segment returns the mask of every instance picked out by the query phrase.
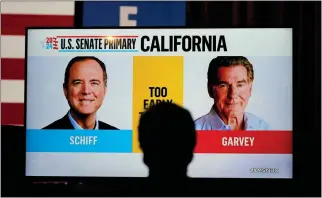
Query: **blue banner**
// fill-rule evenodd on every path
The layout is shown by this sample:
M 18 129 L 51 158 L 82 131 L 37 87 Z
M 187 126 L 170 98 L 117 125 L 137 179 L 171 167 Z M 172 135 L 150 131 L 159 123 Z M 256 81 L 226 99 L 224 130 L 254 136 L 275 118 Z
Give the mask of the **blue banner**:
M 42 129 L 40 130 L 27 130 L 26 137 L 27 140 L 26 145 L 26 151 L 29 152 L 103 152 L 132 153 L 132 130 L 46 130 Z
M 111 26 L 115 27 L 120 26 L 184 26 L 186 22 L 186 1 L 157 1 L 153 2 L 137 1 L 120 1 L 114 2 L 84 1 L 83 8 L 83 27 L 106 26 Z

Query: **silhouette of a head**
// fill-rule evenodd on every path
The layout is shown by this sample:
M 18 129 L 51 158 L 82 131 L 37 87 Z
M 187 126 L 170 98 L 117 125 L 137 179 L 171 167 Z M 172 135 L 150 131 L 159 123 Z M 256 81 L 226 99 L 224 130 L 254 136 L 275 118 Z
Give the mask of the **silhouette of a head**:
M 140 146 L 144 155 L 144 163 L 149 167 L 150 175 L 154 172 L 158 172 L 158 176 L 164 172 L 164 176 L 170 174 L 170 176 L 177 176 L 175 174 L 186 174 L 187 168 L 193 157 L 193 153 L 196 143 L 196 134 L 194 122 L 189 111 L 175 104 L 163 102 L 155 105 L 146 110 L 141 116 L 138 129 Z

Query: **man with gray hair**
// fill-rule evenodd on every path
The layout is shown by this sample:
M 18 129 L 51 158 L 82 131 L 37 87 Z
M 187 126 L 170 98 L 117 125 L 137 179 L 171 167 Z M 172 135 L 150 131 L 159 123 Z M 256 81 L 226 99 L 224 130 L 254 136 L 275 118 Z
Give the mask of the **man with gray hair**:
M 240 56 L 218 56 L 210 62 L 208 70 L 208 92 L 210 97 L 214 99 L 214 103 L 209 113 L 195 120 L 195 124 L 196 130 L 267 130 L 271 127 L 264 120 L 252 114 L 245 111 L 247 105 L 252 93 L 252 86 L 254 78 L 254 73 L 253 66 L 246 57 Z

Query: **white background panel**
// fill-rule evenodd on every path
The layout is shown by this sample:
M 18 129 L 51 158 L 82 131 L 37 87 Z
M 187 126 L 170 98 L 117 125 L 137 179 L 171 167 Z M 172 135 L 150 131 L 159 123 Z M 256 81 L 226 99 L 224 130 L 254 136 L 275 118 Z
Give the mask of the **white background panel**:
M 208 95 L 206 86 L 208 65 L 211 59 L 219 55 L 244 55 L 254 64 L 255 78 L 252 96 L 246 111 L 261 117 L 269 123 L 273 130 L 292 130 L 292 44 L 291 29 L 284 30 L 280 29 L 263 30 L 257 29 L 231 29 L 207 30 L 195 29 L 189 34 L 200 34 L 206 31 L 217 35 L 224 34 L 227 40 L 228 53 L 171 53 L 171 55 L 184 55 L 184 105 L 191 113 L 194 119 L 208 113 L 213 102 Z M 50 30 L 33 31 L 29 36 L 28 45 L 27 100 L 27 129 L 40 129 L 65 115 L 69 108 L 63 93 L 63 82 L 65 69 L 70 59 L 78 55 L 90 55 L 97 56 L 106 64 L 108 76 L 108 91 L 102 107 L 98 113 L 99 119 L 121 129 L 132 129 L 132 101 L 133 85 L 132 68 L 134 55 L 150 55 L 159 56 L 168 54 L 152 53 L 60 53 L 47 51 L 41 47 L 46 36 L 69 35 L 136 35 L 146 34 L 157 35 L 186 34 L 188 30 L 147 30 L 138 29 L 124 30 L 89 30 L 82 30 L 61 30 L 54 32 Z M 138 154 L 48 153 L 27 153 L 27 175 L 42 176 L 121 176 L 138 177 L 147 175 L 147 170 L 142 161 L 142 156 Z M 273 177 L 288 178 L 292 177 L 292 155 L 265 155 L 217 154 L 207 155 L 197 154 L 189 168 L 189 175 L 193 177 Z M 249 168 L 280 168 L 280 173 L 271 175 L 267 174 L 249 174 Z
M 64 52 L 60 52 L 53 50 L 49 50 L 42 47 L 46 37 L 65 36 L 74 36 L 79 35 L 86 36 L 108 36 L 123 35 L 140 36 L 144 35 L 153 36 L 166 36 L 165 42 L 169 44 L 168 37 L 170 35 L 224 35 L 226 40 L 227 48 L 227 52 L 199 52 L 199 54 L 218 55 L 234 55 L 257 56 L 292 56 L 292 29 L 257 29 L 250 29 L 104 29 L 91 29 L 75 30 L 71 29 L 51 30 L 50 29 L 44 30 L 29 30 L 28 35 L 28 56 L 46 56 L 50 55 L 55 56 L 70 56 L 70 54 L 83 54 L 85 53 Z M 156 55 L 160 54 L 165 55 L 187 55 L 195 52 L 184 52 L 181 50 L 175 53 L 140 52 L 128 53 L 132 55 Z M 140 49 L 140 38 L 136 43 L 136 49 Z M 110 52 L 116 55 L 124 54 L 125 53 L 120 53 Z M 108 52 L 97 53 L 103 55 L 110 53 Z
M 79 153 L 27 153 L 26 176 L 85 176 L 108 177 L 146 177 L 148 174 L 148 170 L 142 160 L 142 154 L 123 154 Z M 195 154 L 194 158 L 189 166 L 188 173 L 189 177 L 214 178 L 292 178 L 292 155 L 286 154 L 275 154 L 271 155 L 257 154 Z M 279 168 L 279 173 L 250 173 L 250 168 Z

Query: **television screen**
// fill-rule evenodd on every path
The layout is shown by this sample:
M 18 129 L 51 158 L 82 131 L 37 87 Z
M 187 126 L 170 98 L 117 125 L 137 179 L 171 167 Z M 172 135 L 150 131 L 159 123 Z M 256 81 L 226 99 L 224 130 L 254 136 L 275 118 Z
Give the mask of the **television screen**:
M 193 178 L 292 178 L 292 35 L 292 28 L 210 29 L 162 28 L 69 29 L 31 28 L 27 30 L 25 103 L 26 109 L 26 176 L 104 177 L 148 177 L 148 169 L 144 163 L 137 136 L 138 123 L 142 112 L 151 106 L 161 102 L 175 103 L 189 110 L 194 120 L 197 133 L 197 144 L 194 151 L 194 157 L 188 168 L 188 175 Z

